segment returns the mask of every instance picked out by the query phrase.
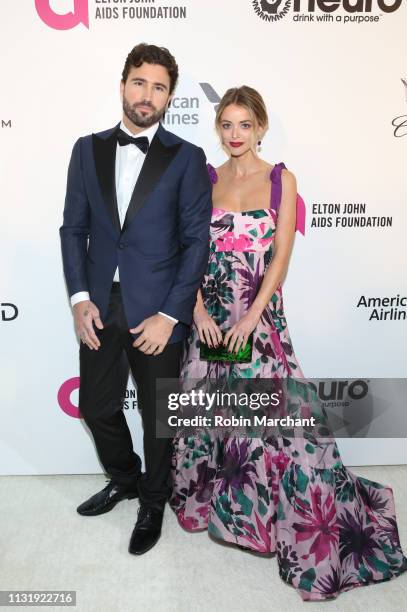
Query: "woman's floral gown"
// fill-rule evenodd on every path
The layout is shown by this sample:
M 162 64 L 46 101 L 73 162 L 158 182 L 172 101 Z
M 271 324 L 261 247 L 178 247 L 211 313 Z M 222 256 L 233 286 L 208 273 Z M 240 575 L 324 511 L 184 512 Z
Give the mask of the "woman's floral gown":
M 392 488 L 355 475 L 343 465 L 334 439 L 297 438 L 280 435 L 263 438 L 220 437 L 209 431 L 199 435 L 174 439 L 172 463 L 173 493 L 170 502 L 182 527 L 191 531 L 206 529 L 214 537 L 260 553 L 276 553 L 280 577 L 295 588 L 304 600 L 320 600 L 336 597 L 341 591 L 390 579 L 407 570 L 407 560 L 401 551 Z M 273 255 L 273 244 L 281 195 L 281 171 L 285 166 L 280 162 L 271 171 L 271 208 L 245 212 L 231 212 L 214 207 L 211 223 L 210 257 L 201 289 L 206 308 L 222 329 L 228 328 L 241 318 L 255 298 L 266 268 Z M 183 353 L 181 379 L 228 378 L 303 378 L 302 373 L 294 353 L 284 313 L 282 291 L 278 286 L 254 331 L 252 362 L 236 364 L 202 361 L 199 357 L 199 336 L 194 324 Z M 304 204 L 297 195 L 297 229 L 304 232 Z M 215 168 L 207 165 L 213 184 L 217 179 Z

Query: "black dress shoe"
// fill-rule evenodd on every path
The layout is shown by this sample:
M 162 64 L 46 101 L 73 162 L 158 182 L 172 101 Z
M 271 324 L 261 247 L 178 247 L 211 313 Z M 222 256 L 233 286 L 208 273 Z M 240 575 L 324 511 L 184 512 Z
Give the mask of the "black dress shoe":
M 77 508 L 78 513 L 84 516 L 93 516 L 105 513 L 109 511 L 119 502 L 125 499 L 132 499 L 138 497 L 138 493 L 137 490 L 126 488 L 111 481 L 110 481 L 103 490 L 97 493 L 81 504 Z
M 164 512 L 164 507 L 158 508 L 142 505 L 139 509 L 136 523 L 129 544 L 129 551 L 131 554 L 140 555 L 151 549 L 157 542 L 161 534 L 161 530 Z

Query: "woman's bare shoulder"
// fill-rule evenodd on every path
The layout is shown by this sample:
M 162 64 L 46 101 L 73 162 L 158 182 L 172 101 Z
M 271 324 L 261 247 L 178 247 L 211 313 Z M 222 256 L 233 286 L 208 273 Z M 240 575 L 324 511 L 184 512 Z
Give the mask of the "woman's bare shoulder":
M 227 161 L 225 162 L 219 166 L 215 168 L 216 171 L 218 175 L 222 175 L 225 171 L 227 168 L 229 162 Z
M 295 174 L 291 171 L 285 168 L 283 168 L 281 174 L 283 187 L 287 189 L 291 189 L 296 188 L 296 178 Z

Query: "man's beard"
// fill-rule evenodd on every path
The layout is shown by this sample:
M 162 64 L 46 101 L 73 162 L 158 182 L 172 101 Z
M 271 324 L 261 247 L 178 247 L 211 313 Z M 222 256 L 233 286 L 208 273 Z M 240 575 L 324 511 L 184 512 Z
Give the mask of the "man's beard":
M 161 119 L 165 112 L 165 108 L 158 110 L 149 102 L 141 102 L 137 104 L 131 105 L 123 95 L 123 111 L 127 118 L 134 124 L 138 127 L 143 128 L 147 128 L 151 126 L 157 122 Z M 137 106 L 144 106 L 150 108 L 153 112 L 150 114 L 144 114 L 137 110 Z

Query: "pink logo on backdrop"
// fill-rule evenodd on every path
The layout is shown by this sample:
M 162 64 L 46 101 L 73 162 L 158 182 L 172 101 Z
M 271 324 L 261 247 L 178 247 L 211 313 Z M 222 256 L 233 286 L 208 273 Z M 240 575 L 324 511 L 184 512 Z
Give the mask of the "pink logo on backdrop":
M 73 404 L 71 400 L 71 394 L 77 389 L 79 389 L 80 383 L 80 377 L 73 377 L 64 382 L 59 389 L 57 398 L 60 408 L 68 415 L 75 418 L 81 418 L 78 407 Z
M 74 0 L 74 12 L 70 12 L 63 14 L 55 13 L 50 4 L 50 0 L 35 0 L 35 5 L 38 15 L 45 24 L 50 27 L 57 30 L 66 30 L 71 29 L 82 23 L 87 28 L 89 28 L 89 21 L 88 0 Z

